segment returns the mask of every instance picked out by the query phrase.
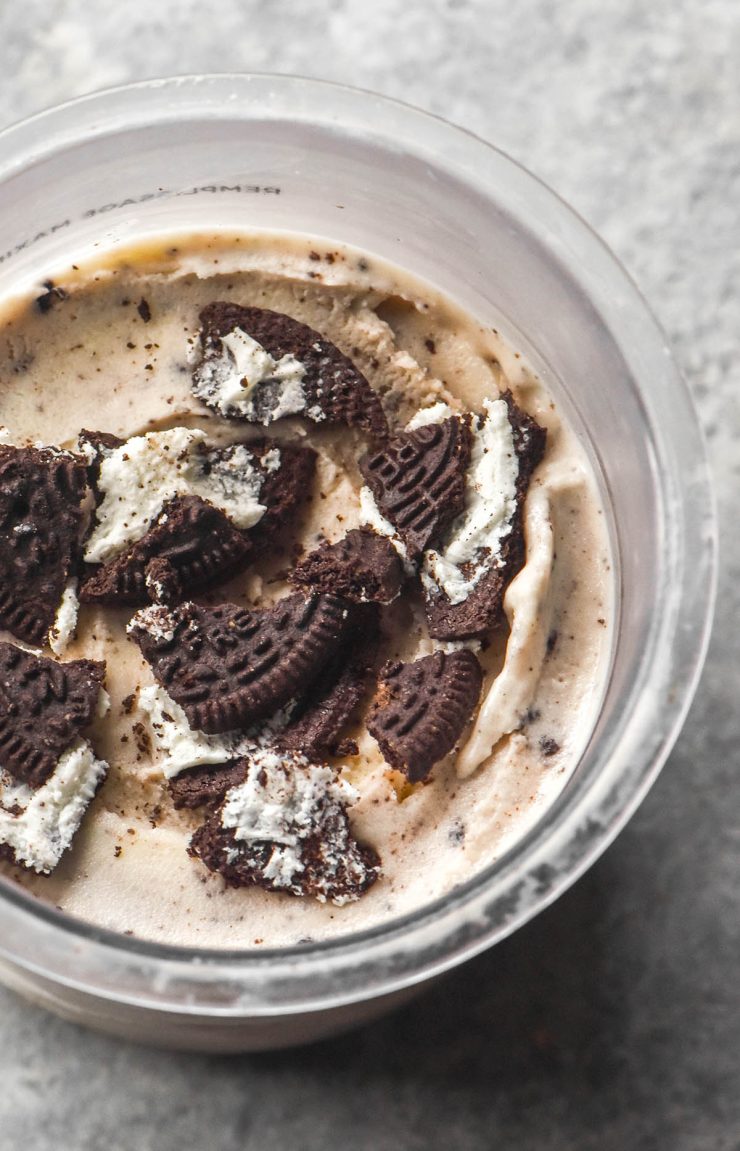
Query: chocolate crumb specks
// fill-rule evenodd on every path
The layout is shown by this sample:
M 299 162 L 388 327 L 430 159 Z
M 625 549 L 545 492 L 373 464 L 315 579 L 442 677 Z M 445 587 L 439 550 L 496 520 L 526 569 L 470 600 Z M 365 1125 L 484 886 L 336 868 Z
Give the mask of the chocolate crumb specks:
M 300 755 L 281 755 L 269 750 L 259 750 L 250 757 L 245 781 L 228 791 L 221 806 L 193 836 L 189 850 L 211 870 L 220 873 L 230 887 L 258 886 L 268 890 L 343 904 L 355 900 L 376 881 L 380 873 L 380 858 L 372 848 L 358 843 L 352 834 L 346 808 L 358 797 L 329 767 L 312 763 Z
M 66 290 L 54 284 L 53 280 L 47 280 L 43 282 L 44 293 L 35 298 L 35 303 L 38 311 L 44 314 L 48 313 L 55 304 L 66 299 L 68 294 Z
M 139 755 L 148 759 L 151 758 L 152 748 L 151 737 L 145 725 L 138 720 L 132 726 L 132 730 Z
M 151 319 L 151 315 L 152 315 L 150 306 L 148 302 L 145 298 L 142 298 L 137 305 L 137 311 L 141 319 L 144 323 L 148 323 Z

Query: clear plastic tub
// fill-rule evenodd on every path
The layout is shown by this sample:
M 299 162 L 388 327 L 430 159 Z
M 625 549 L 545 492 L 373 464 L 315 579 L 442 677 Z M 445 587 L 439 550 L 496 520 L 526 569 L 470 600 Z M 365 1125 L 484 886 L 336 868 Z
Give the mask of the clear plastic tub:
M 534 828 L 499 862 L 437 902 L 376 929 L 322 944 L 257 953 L 195 951 L 152 944 L 91 927 L 34 900 L 6 880 L 0 881 L 0 976 L 9 986 L 68 1018 L 147 1042 L 195 1049 L 246 1050 L 310 1040 L 378 1014 L 423 983 L 505 937 L 557 897 L 597 858 L 630 816 L 655 778 L 679 730 L 697 682 L 712 612 L 715 560 L 713 503 L 701 435 L 692 405 L 660 332 L 640 295 L 609 251 L 560 199 L 499 151 L 437 119 L 368 93 L 290 77 L 216 76 L 159 80 L 95 95 L 42 114 L 0 134 L 0 296 L 21 291 L 55 266 L 92 250 L 168 232 L 246 228 L 305 232 L 366 248 L 436 285 L 502 334 L 530 358 L 587 447 L 606 495 L 619 574 L 619 620 L 609 682 L 597 727 L 572 779 Z

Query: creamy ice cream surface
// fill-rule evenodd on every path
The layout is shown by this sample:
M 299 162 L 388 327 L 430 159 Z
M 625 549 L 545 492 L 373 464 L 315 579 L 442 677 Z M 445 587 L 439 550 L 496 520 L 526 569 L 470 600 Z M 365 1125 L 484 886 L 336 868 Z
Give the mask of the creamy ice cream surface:
M 475 650 L 485 673 L 480 703 L 456 746 L 423 783 L 410 783 L 390 766 L 360 718 L 347 733 L 357 748 L 326 762 L 347 803 L 353 834 L 381 857 L 381 876 L 358 900 L 338 905 L 279 891 L 230 887 L 186 851 L 203 813 L 174 808 L 167 781 L 192 765 L 221 762 L 242 748 L 239 735 L 191 732 L 181 709 L 171 708 L 127 629 L 134 607 L 82 604 L 74 627 L 75 588 L 71 584 L 50 640 L 60 658 L 106 660 L 110 709 L 88 733 L 94 752 L 110 768 L 71 846 L 51 875 L 40 876 L 6 862 L 1 873 L 63 910 L 101 926 L 152 940 L 197 947 L 254 948 L 330 938 L 386 922 L 446 893 L 496 860 L 538 819 L 569 779 L 594 727 L 607 675 L 614 624 L 614 583 L 605 514 L 586 452 L 538 378 L 501 337 L 428 286 L 372 256 L 313 238 L 244 234 L 166 238 L 59 271 L 53 305 L 40 309 L 33 299 L 6 301 L 0 310 L 0 420 L 11 444 L 38 443 L 76 450 L 81 428 L 132 441 L 133 450 L 111 448 L 102 463 L 98 525 L 87 540 L 88 560 L 104 560 L 125 539 L 134 543 L 163 508 L 158 491 L 200 496 L 251 524 L 259 521 L 261 485 L 286 444 L 309 444 L 317 453 L 315 486 L 289 543 L 265 549 L 243 573 L 197 597 L 201 603 L 269 607 L 291 592 L 285 575 L 297 558 L 365 523 L 403 544 L 375 504 L 357 465 L 368 445 L 363 429 L 336 425 L 306 411 L 302 365 L 292 357 L 273 358 L 244 333 L 226 337 L 223 361 L 212 365 L 199 396 L 191 388 L 201 309 L 216 300 L 274 310 L 307 324 L 352 360 L 379 396 L 392 429 L 419 428 L 465 411 L 475 413 L 471 498 L 453 529 L 449 554 L 427 553 L 421 578 L 446 588 L 453 603 L 480 577 L 471 559 L 505 535 L 516 497 L 503 392 L 547 429 L 547 450 L 531 481 L 523 512 L 527 560 L 504 594 L 506 625 L 465 644 L 430 639 L 420 588 L 382 608 L 381 658 L 404 661 L 465 646 Z M 230 418 L 253 411 L 256 384 L 265 379 L 281 383 L 268 428 Z M 238 491 L 226 466 L 203 469 L 200 447 L 221 447 L 243 441 Z M 233 827 L 260 826 L 246 782 L 227 804 Z M 295 871 L 294 840 L 286 840 L 272 871 L 289 879 Z M 248 445 L 266 434 L 277 443 L 274 456 L 254 463 Z M 311 766 L 307 778 L 323 781 L 325 767 Z

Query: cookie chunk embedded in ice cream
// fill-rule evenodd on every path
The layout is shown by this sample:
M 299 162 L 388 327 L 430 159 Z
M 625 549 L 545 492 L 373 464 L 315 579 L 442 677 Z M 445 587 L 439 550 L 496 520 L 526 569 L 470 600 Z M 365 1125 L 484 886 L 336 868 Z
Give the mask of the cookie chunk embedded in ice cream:
M 367 454 L 360 462 L 360 469 L 380 515 L 397 532 L 409 560 L 419 560 L 424 550 L 436 542 L 445 529 L 464 508 L 465 494 L 465 476 L 471 448 L 470 416 L 450 415 L 439 422 L 413 424 L 378 450 Z
M 252 610 L 230 603 L 207 609 L 190 601 L 170 610 L 159 606 L 142 609 L 133 618 L 128 628 L 165 691 L 182 707 L 191 727 L 211 735 L 246 728 L 269 716 L 304 692 L 343 643 L 350 605 L 336 596 L 296 594 L 282 599 L 269 609 Z
M 228 885 L 236 887 L 254 886 L 341 905 L 355 900 L 378 879 L 381 863 L 373 848 L 357 843 L 352 833 L 346 808 L 358 798 L 357 793 L 328 766 L 312 763 L 300 754 L 281 753 L 271 749 L 260 749 L 247 757 L 246 779 L 228 791 L 222 805 L 192 837 L 190 851 L 211 870 L 220 873 Z
M 193 393 L 222 416 L 267 425 L 282 417 L 299 415 L 317 423 L 339 423 L 358 428 L 381 440 L 389 432 L 380 399 L 358 367 L 331 342 L 305 324 L 279 312 L 216 301 L 200 311 L 201 324 L 199 358 L 193 373 Z
M 404 579 L 403 565 L 393 544 L 386 536 L 380 535 L 367 526 L 352 530 L 335 544 L 323 543 L 300 562 L 290 575 L 290 580 L 296 587 L 331 592 L 358 603 L 377 602 L 388 605 L 399 596 Z
M 479 700 L 482 683 L 482 671 L 476 656 L 467 649 L 447 653 L 439 651 L 410 663 L 390 662 L 381 669 L 379 689 L 367 719 L 367 726 L 390 765 L 405 774 L 410 782 L 418 782 L 428 777 L 434 765 L 452 750 L 470 720 Z
M 347 745 L 341 738 L 347 725 L 354 717 L 374 678 L 379 642 L 379 609 L 375 604 L 353 605 L 350 611 L 343 641 L 319 674 L 296 702 L 284 726 L 274 734 L 274 743 L 281 748 L 303 753 L 315 760 L 340 753 Z
M 53 630 L 61 648 L 74 629 L 75 604 L 72 584 L 80 554 L 85 518 L 85 506 L 88 493 L 85 462 L 82 458 L 54 448 L 17 447 L 0 443 L 0 626 L 21 641 L 33 645 L 41 645 Z
M 107 696 L 103 688 L 104 664 L 84 659 L 62 664 L 0 642 L 0 853 L 13 859 L 19 865 L 43 873 L 51 872 L 71 843 L 87 807 L 107 771 L 107 763 L 96 758 L 92 748 L 81 733 L 107 709 Z
M 0 646 L 0 767 L 31 787 L 39 787 L 54 770 L 60 755 L 95 718 L 106 666 L 98 661 L 82 660 L 60 663 L 4 642 Z
M 85 548 L 85 558 L 90 565 L 79 595 L 83 602 L 141 605 L 148 601 L 173 602 L 226 579 L 243 569 L 254 558 L 256 529 L 271 534 L 285 526 L 310 493 L 315 460 L 313 449 L 300 446 L 279 447 L 268 441 L 208 449 L 203 431 L 177 428 L 119 441 L 86 433 L 83 443 L 92 454 L 90 468 L 97 502 L 93 526 Z
M 441 640 L 479 636 L 500 622 L 504 591 L 525 562 L 522 510 L 531 475 L 544 454 L 546 431 L 516 405 L 509 391 L 498 399 L 484 401 L 484 412 L 473 418 L 471 451 L 465 477 L 464 506 L 434 544 L 425 551 L 421 570 L 430 635 Z

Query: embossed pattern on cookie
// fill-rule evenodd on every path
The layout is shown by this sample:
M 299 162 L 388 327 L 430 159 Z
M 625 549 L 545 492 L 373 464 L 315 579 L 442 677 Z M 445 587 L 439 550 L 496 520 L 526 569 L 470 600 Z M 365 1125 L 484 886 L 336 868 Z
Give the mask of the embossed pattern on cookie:
M 62 664 L 23 650 L 5 642 L 0 642 L 0 766 L 15 778 L 34 788 L 40 787 L 53 772 L 61 755 L 90 723 L 95 716 L 105 671 L 105 663 L 88 660 L 78 660 Z
M 363 430 L 379 440 L 385 438 L 389 431 L 380 400 L 363 374 L 331 341 L 296 319 L 275 311 L 216 301 L 201 311 L 200 357 L 193 374 L 193 393 L 223 416 L 267 425 L 283 416 L 300 415 L 316 423 L 340 423 Z
M 438 652 L 410 663 L 389 662 L 381 669 L 379 689 L 367 719 L 367 727 L 378 743 L 389 764 L 406 775 L 410 782 L 420 782 L 428 777 L 434 765 L 452 750 L 472 715 L 479 699 L 482 683 L 482 671 L 476 656 L 467 649 L 450 653 Z
M 331 658 L 307 693 L 298 702 L 287 725 L 274 736 L 276 746 L 318 759 L 338 754 L 342 732 L 357 710 L 367 691 L 375 670 L 379 641 L 379 620 L 376 604 L 356 605 L 350 612 L 343 644 Z
M 430 423 L 399 434 L 377 451 L 367 454 L 360 462 L 360 470 L 382 515 L 398 532 L 411 560 L 418 560 L 426 548 L 438 539 L 446 527 L 463 510 L 465 494 L 465 474 L 469 459 L 471 440 L 469 416 L 451 416 L 440 423 Z

